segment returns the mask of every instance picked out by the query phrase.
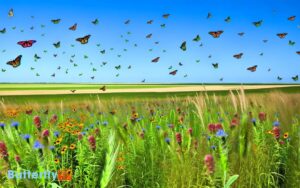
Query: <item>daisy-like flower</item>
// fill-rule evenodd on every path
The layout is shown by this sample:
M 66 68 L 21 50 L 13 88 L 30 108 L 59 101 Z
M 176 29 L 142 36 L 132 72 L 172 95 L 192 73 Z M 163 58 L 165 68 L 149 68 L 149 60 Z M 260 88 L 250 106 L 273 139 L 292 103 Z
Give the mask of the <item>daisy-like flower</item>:
M 77 147 L 76 146 L 75 144 L 71 144 L 69 148 L 72 150 L 73 150 Z
M 285 134 L 284 132 L 283 138 L 285 139 L 289 138 L 289 133 L 287 131 Z
M 60 162 L 61 161 L 57 158 L 54 160 L 55 164 L 59 164 Z
M 55 145 L 59 145 L 61 142 L 62 141 L 62 137 L 58 137 L 54 143 Z

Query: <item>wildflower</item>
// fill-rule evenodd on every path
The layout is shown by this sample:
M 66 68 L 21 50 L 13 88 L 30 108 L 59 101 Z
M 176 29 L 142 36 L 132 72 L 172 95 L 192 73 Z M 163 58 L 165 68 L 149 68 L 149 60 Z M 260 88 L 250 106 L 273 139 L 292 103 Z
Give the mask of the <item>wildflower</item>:
M 26 109 L 25 112 L 27 115 L 31 115 L 33 111 L 33 109 Z
M 19 122 L 12 122 L 11 125 L 13 127 L 17 130 L 18 130 L 19 124 Z
M 63 154 L 67 151 L 68 147 L 69 146 L 64 145 L 61 149 L 61 154 Z
M 273 124 L 273 126 L 277 126 L 277 128 L 280 124 L 280 122 L 278 121 L 274 121 Z
M 18 164 L 21 160 L 20 156 L 18 155 L 16 155 L 15 158 L 16 162 L 18 162 Z
M 158 130 L 162 129 L 161 128 L 161 126 L 157 125 L 156 128 Z
M 90 147 L 94 152 L 96 148 L 96 141 L 95 137 L 91 135 L 91 137 L 90 135 L 88 139 L 90 146 Z
M 254 118 L 252 118 L 251 121 L 252 122 L 255 127 L 256 125 L 256 119 Z
M 58 118 L 59 117 L 55 114 L 53 115 L 52 116 L 50 120 L 50 123 L 53 124 L 57 122 Z
M 121 165 L 117 167 L 117 170 L 124 170 L 124 166 Z
M 217 137 L 227 137 L 228 136 L 225 132 L 225 131 L 221 129 L 217 131 L 216 134 Z
M 115 115 L 116 114 L 116 110 L 114 109 L 110 111 L 111 116 L 112 115 Z
M 215 131 L 217 131 L 223 129 L 222 124 L 221 123 L 217 123 L 216 125 L 215 123 Z
M 3 141 L 0 141 L 0 158 L 5 158 L 3 159 L 8 160 L 8 155 L 9 157 L 6 145 Z
M 38 141 L 35 141 L 33 147 L 35 148 L 33 149 L 38 149 L 40 156 L 44 155 L 43 154 L 43 151 L 42 150 L 44 146 Z
M 282 139 L 280 142 L 279 140 L 279 144 L 283 145 L 285 143 Z
M 46 129 L 44 131 L 43 129 L 42 136 L 43 138 L 44 136 L 44 138 L 49 136 L 49 131 L 50 130 Z
M 279 139 L 280 135 L 280 128 L 278 126 L 274 126 L 276 127 L 273 127 L 273 134 L 276 139 Z
M 82 140 L 83 136 L 83 134 L 82 133 L 78 133 L 78 140 Z
M 59 131 L 54 131 L 54 135 L 55 137 L 59 137 L 60 133 Z
M 0 124 L 1 129 L 4 130 L 5 125 L 2 121 Z
M 24 138 L 28 144 L 29 142 L 29 140 L 31 136 L 29 135 L 31 134 L 24 134 L 23 136 L 23 140 Z
M 55 146 L 49 146 L 49 149 L 53 151 L 55 148 Z
M 175 135 L 177 143 L 180 145 L 182 142 L 182 137 L 181 133 L 176 133 Z
M 72 150 L 73 150 L 77 147 L 76 146 L 75 144 L 71 144 L 69 148 Z
M 142 131 L 139 133 L 139 136 L 143 139 L 144 139 L 145 133 L 146 132 Z
M 212 174 L 214 171 L 214 160 L 212 155 L 210 154 L 206 155 L 205 154 L 204 161 L 209 174 Z
M 270 130 L 266 132 L 269 134 L 273 134 L 273 132 L 274 131 Z
M 266 115 L 267 117 L 266 113 L 262 112 L 260 112 L 258 116 L 260 121 L 262 121 L 262 122 L 266 120 Z
M 41 120 L 39 116 L 35 116 L 33 120 L 34 122 L 34 124 L 39 131 L 41 130 Z
M 174 125 L 172 124 L 168 124 L 168 127 L 172 129 L 174 128 Z
M 211 147 L 212 150 L 215 150 L 216 148 L 215 144 L 214 146 L 213 144 Z
M 167 137 L 166 139 L 165 137 L 165 141 L 169 146 L 170 142 L 170 138 Z
M 192 136 L 193 130 L 194 129 L 190 128 L 188 130 L 188 134 Z
M 234 127 L 238 126 L 239 122 L 237 118 L 233 118 L 230 124 L 230 128 L 234 128 Z
M 103 123 L 102 121 L 102 125 L 107 126 L 108 125 L 108 121 L 104 121 Z
M 283 136 L 285 140 L 286 139 L 289 137 L 289 133 L 287 131 L 286 134 L 285 132 Z
M 210 132 L 214 132 L 215 130 L 215 124 L 211 123 L 208 125 L 208 129 Z
M 98 128 L 95 129 L 95 134 L 98 135 L 100 134 L 100 129 Z
M 59 145 L 61 142 L 62 141 L 62 137 L 58 137 L 54 143 L 55 145 Z
M 61 162 L 60 161 L 57 157 L 54 161 L 56 165 L 57 164 Z

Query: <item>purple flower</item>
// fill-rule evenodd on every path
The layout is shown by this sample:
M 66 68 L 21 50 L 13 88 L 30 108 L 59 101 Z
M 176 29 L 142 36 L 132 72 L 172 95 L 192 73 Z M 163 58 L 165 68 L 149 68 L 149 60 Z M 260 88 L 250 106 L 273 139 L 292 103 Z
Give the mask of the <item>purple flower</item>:
M 19 123 L 17 122 L 12 122 L 11 125 L 13 127 L 17 130 L 18 130 Z
M 227 137 L 228 136 L 226 132 L 225 134 L 225 131 L 221 129 L 220 129 L 216 132 L 216 136 L 219 137 Z
M 33 147 L 36 149 L 42 149 L 44 147 L 39 141 L 35 141 Z

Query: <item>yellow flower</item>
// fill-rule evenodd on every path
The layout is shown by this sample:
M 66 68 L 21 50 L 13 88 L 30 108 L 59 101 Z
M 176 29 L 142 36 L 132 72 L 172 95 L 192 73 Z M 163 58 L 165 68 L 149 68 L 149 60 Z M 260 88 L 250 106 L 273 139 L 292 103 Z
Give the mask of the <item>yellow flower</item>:
M 76 146 L 75 144 L 71 144 L 69 148 L 72 150 L 73 150 L 77 147 Z
M 284 137 L 283 135 L 284 139 L 287 139 L 289 137 L 289 133 L 288 132 L 284 133 Z
M 54 161 L 56 164 L 60 163 L 60 161 L 57 157 Z

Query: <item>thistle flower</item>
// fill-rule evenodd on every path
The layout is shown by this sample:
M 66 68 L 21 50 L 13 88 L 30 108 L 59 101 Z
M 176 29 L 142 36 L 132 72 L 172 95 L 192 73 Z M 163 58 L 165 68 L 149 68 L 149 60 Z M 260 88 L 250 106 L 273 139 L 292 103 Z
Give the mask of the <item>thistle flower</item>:
M 42 137 L 47 138 L 45 137 L 49 137 L 49 133 L 50 134 L 48 129 L 44 129 L 46 130 L 43 130 L 42 135 Z
M 20 156 L 18 155 L 16 155 L 15 158 L 16 162 L 18 162 L 18 164 L 21 160 Z
M 19 122 L 12 122 L 11 125 L 13 127 L 17 130 L 18 130 L 19 124 Z
M 214 132 L 215 130 L 215 124 L 211 123 L 208 125 L 208 129 L 210 132 Z
M 209 174 L 212 174 L 214 171 L 214 160 L 212 155 L 210 154 L 206 155 L 205 154 L 204 161 L 204 162 Z
M 234 127 L 238 126 L 239 122 L 237 118 L 233 118 L 230 124 L 230 128 L 234 128 Z
M 33 119 L 34 124 L 39 131 L 41 130 L 41 120 L 39 116 L 35 116 Z
M 216 125 L 215 123 L 215 131 L 222 130 L 223 128 L 221 123 L 217 123 Z
M 6 145 L 3 141 L 0 141 L 0 158 L 5 158 L 3 159 L 8 160 L 8 156 L 9 156 Z
M 169 146 L 170 142 L 170 138 L 167 137 L 166 139 L 165 137 L 165 141 Z
M 55 114 L 53 115 L 52 116 L 50 120 L 50 123 L 53 124 L 57 122 L 58 118 L 59 117 Z
M 181 133 L 176 133 L 175 135 L 177 143 L 180 145 L 181 145 L 182 141 L 182 137 Z
M 95 134 L 98 135 L 100 134 L 100 129 L 98 128 L 95 129 Z
M 267 117 L 266 113 L 262 112 L 261 111 L 258 115 L 260 121 L 262 121 L 262 122 L 266 120 L 266 115 Z
M 193 130 L 192 128 L 189 128 L 187 132 L 188 132 L 188 134 L 192 136 Z
M 91 135 L 91 136 L 88 137 L 89 145 L 90 143 L 90 147 L 94 152 L 96 148 L 96 141 L 95 137 Z

